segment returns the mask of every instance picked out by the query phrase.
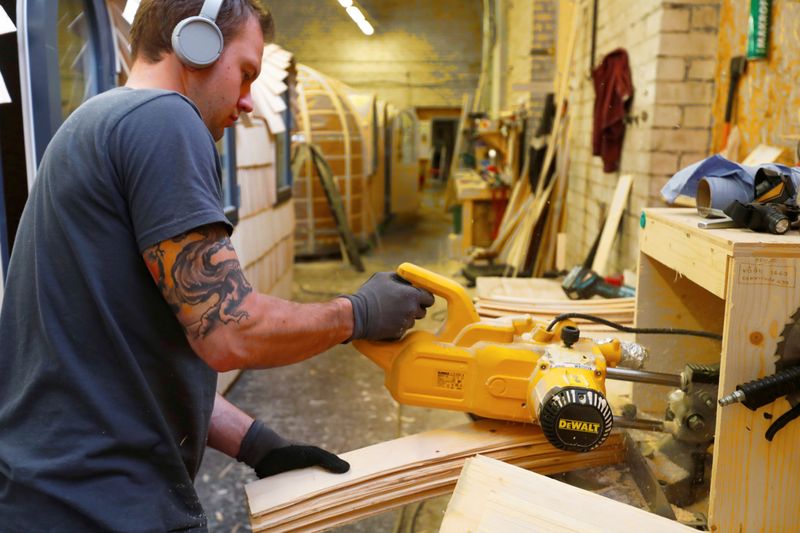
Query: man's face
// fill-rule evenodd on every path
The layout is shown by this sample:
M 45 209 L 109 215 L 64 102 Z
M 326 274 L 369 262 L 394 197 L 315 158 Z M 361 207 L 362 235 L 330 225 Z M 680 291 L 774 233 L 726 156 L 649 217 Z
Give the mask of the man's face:
M 251 16 L 234 39 L 225 43 L 223 52 L 217 62 L 209 68 L 195 71 L 193 78 L 195 82 L 187 89 L 187 95 L 199 108 L 204 122 L 215 140 L 221 139 L 224 133 L 224 129 L 231 126 L 242 112 L 251 112 L 253 108 L 250 86 L 259 75 L 264 46 L 263 35 L 258 20 Z

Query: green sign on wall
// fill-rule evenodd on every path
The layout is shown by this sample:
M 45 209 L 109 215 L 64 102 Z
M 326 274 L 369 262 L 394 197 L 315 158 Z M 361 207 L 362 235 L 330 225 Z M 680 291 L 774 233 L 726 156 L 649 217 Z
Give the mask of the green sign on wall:
M 767 57 L 769 46 L 769 32 L 772 0 L 751 0 L 750 12 L 748 28 L 747 55 L 747 59 L 763 59 Z

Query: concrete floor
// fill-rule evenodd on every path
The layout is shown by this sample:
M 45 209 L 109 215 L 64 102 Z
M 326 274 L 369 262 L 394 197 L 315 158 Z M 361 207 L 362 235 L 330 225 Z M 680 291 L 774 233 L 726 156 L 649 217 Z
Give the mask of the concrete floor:
M 465 422 L 469 418 L 461 413 L 401 406 L 394 401 L 383 386 L 384 372 L 349 345 L 340 345 L 310 360 L 287 367 L 243 373 L 227 394 L 228 399 L 288 438 L 307 442 L 340 453 L 406 435 Z M 294 266 L 294 299 L 298 301 L 320 301 L 357 290 L 372 272 L 395 269 L 398 264 L 408 260 L 464 283 L 459 274 L 461 263 L 450 259 L 447 236 L 452 227 L 451 216 L 443 210 L 443 191 L 430 185 L 425 192 L 420 210 L 412 215 L 398 216 L 388 224 L 380 246 L 364 257 L 366 273 L 358 273 L 339 259 L 300 263 Z M 232 532 L 250 530 L 243 485 L 257 479 L 251 470 L 210 449 L 206 454 L 196 485 L 208 517 L 210 532 Z M 339 528 L 338 532 L 437 532 L 449 497 L 442 497 L 376 516 Z M 584 471 L 583 475 L 564 477 L 568 481 L 641 507 L 645 504 L 623 466 Z M 424 320 L 417 323 L 417 327 L 434 330 L 446 317 L 445 301 L 438 299 Z

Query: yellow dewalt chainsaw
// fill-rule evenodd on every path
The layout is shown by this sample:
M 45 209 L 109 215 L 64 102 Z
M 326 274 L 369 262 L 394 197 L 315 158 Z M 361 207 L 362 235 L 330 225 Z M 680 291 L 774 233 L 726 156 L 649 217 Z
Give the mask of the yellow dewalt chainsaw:
M 527 315 L 481 320 L 466 290 L 454 281 L 409 263 L 398 266 L 397 273 L 413 284 L 446 299 L 448 305 L 447 318 L 438 332 L 411 331 L 400 340 L 392 342 L 354 341 L 353 346 L 385 370 L 385 385 L 395 399 L 403 404 L 463 411 L 483 417 L 522 422 L 538 422 L 549 441 L 558 448 L 579 452 L 588 451 L 602 444 L 612 430 L 613 416 L 605 397 L 605 379 L 611 374 L 620 379 L 675 385 L 680 385 L 680 376 L 614 368 L 621 363 L 639 368 L 646 355 L 641 346 L 612 339 L 597 341 L 582 337 L 574 322 L 567 320 L 559 322 L 551 329 Z

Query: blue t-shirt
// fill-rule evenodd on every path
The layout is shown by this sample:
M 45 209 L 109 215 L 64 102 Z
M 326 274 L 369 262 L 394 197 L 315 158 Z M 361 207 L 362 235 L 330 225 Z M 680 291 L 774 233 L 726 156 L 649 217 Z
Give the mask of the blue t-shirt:
M 213 139 L 192 102 L 171 91 L 118 88 L 88 100 L 64 122 L 45 152 L 36 181 L 24 211 L 12 253 L 0 321 L 0 531 L 80 531 L 104 529 L 118 531 L 161 531 L 205 528 L 206 519 L 192 484 L 204 451 L 215 394 L 216 373 L 192 351 L 181 326 L 148 272 L 141 254 L 148 247 L 202 225 L 227 222 L 223 212 L 219 161 Z

